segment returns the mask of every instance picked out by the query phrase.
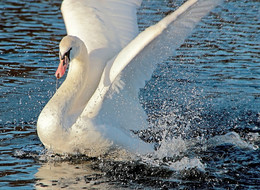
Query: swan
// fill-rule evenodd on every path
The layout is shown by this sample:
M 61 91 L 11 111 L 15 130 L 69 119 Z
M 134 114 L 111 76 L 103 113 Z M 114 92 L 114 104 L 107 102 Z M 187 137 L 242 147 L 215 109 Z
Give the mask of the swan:
M 62 39 L 59 46 L 60 56 L 60 63 L 55 75 L 58 79 L 63 76 L 68 68 L 68 72 L 65 80 L 40 113 L 37 123 L 37 133 L 45 148 L 57 153 L 75 154 L 79 153 L 91 156 L 99 156 L 115 149 L 123 149 L 135 154 L 145 154 L 154 151 L 152 144 L 146 143 L 134 135 L 132 131 L 148 128 L 147 116 L 139 102 L 138 95 L 140 88 L 144 87 L 145 81 L 149 80 L 156 65 L 174 53 L 174 50 L 180 46 L 203 16 L 216 6 L 221 3 L 221 0 L 188 0 L 174 12 L 170 14 L 156 24 L 138 34 L 138 29 L 136 11 L 141 4 L 141 0 L 63 0 L 61 9 L 67 32 L 67 36 Z

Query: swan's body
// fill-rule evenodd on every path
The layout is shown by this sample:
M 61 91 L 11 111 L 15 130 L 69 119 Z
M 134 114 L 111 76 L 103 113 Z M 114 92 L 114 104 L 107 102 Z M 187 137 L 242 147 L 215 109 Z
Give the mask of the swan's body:
M 70 64 L 67 78 L 42 111 L 38 119 L 37 130 L 39 136 L 45 147 L 59 153 L 83 153 L 88 155 L 95 156 L 106 153 L 110 148 L 120 147 L 136 153 L 147 153 L 153 150 L 152 145 L 145 143 L 132 135 L 130 130 L 139 130 L 147 127 L 146 115 L 139 102 L 138 95 L 139 88 L 144 86 L 145 80 L 149 79 L 157 63 L 171 55 L 175 49 L 179 47 L 202 17 L 221 1 L 203 1 L 189 0 L 179 9 L 165 18 L 156 25 L 152 26 L 137 36 L 138 32 L 136 18 L 136 9 L 140 4 L 140 0 L 105 0 L 63 0 L 62 11 L 68 35 L 61 40 L 60 47 L 60 54 L 61 62 L 56 73 L 57 78 L 61 77 L 64 73 L 68 64 Z

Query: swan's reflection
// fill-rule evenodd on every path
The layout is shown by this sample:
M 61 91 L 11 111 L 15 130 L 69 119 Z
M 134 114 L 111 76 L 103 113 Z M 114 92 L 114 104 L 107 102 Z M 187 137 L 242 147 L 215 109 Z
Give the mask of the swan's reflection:
M 101 171 L 92 169 L 93 165 L 93 161 L 86 161 L 86 162 L 78 164 L 67 162 L 50 162 L 42 164 L 35 176 L 37 180 L 35 184 L 35 189 L 59 189 L 63 188 L 70 189 L 88 189 L 92 188 L 105 189 L 111 188 L 115 189 L 112 184 L 108 184 L 108 180 L 104 176 L 104 175 Z

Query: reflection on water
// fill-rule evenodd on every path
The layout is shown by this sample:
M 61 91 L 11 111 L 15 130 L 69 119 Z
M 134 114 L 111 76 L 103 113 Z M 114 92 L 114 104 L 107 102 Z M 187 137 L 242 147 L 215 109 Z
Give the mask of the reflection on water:
M 260 101 L 259 14 L 260 2 L 252 0 L 227 1 L 202 20 L 200 24 L 177 52 L 167 60 L 159 65 L 152 78 L 141 91 L 140 99 L 149 117 L 149 121 L 153 127 L 140 133 L 140 137 L 148 141 L 157 142 L 161 149 L 152 157 L 147 157 L 137 161 L 112 161 L 108 159 L 100 158 L 91 159 L 80 156 L 76 158 L 66 157 L 66 159 L 53 155 L 58 161 L 49 158 L 49 163 L 45 158 L 46 154 L 37 136 L 35 128 L 37 118 L 42 108 L 55 92 L 56 84 L 54 73 L 58 63 L 58 44 L 61 38 L 66 34 L 64 24 L 59 9 L 61 0 L 45 1 L 47 0 L 29 1 L 4 0 L 0 2 L 0 116 L 0 165 L 2 169 L 0 173 L 0 188 L 45 189 L 58 189 L 62 188 L 75 189 L 98 188 L 102 189 L 171 188 L 189 189 L 193 188 L 202 189 L 214 188 L 233 189 L 259 189 L 260 179 L 259 161 Z M 155 23 L 184 2 L 182 0 L 172 1 L 149 0 L 144 2 L 138 13 L 140 30 Z M 162 138 L 168 140 L 161 143 Z
M 91 188 L 92 187 L 105 189 L 110 186 L 105 185 L 107 183 L 103 183 L 102 174 L 101 172 L 99 173 L 91 168 L 91 162 L 87 162 L 83 164 L 79 165 L 75 165 L 67 162 L 62 162 L 60 163 L 46 163 L 42 164 L 35 176 L 37 179 L 36 186 L 35 184 L 36 189 L 47 189 L 45 188 L 59 189 L 63 188 L 68 187 L 72 189 Z

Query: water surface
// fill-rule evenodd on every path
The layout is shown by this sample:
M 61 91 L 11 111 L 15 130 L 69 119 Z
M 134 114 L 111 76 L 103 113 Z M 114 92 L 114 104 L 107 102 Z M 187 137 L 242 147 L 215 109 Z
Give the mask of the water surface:
M 254 0 L 226 1 L 206 16 L 196 28 L 194 32 L 176 52 L 164 62 L 159 64 L 152 78 L 140 92 L 140 100 L 148 115 L 152 128 L 140 136 L 147 140 L 158 142 L 163 138 L 168 139 L 167 143 L 161 143 L 161 151 L 157 154 L 164 159 L 156 160 L 149 157 L 137 162 L 127 161 L 113 161 L 101 158 L 90 158 L 79 155 L 74 157 L 60 156 L 45 152 L 36 134 L 36 121 L 41 110 L 56 91 L 56 81 L 54 74 L 58 64 L 58 43 L 66 33 L 62 17 L 59 8 L 61 2 L 57 0 L 49 1 L 44 0 L 30 1 L 5 0 L 0 2 L 0 147 L 1 151 L 0 160 L 0 189 L 36 189 L 55 189 L 66 188 L 71 189 L 106 188 L 119 189 L 154 189 L 158 188 L 201 189 L 260 189 L 260 153 L 259 149 L 260 115 L 260 60 L 259 11 L 260 3 Z M 139 26 L 141 30 L 155 23 L 182 4 L 182 0 L 175 1 L 167 0 L 150 0 L 144 2 L 138 13 Z

